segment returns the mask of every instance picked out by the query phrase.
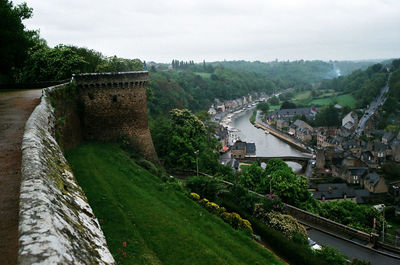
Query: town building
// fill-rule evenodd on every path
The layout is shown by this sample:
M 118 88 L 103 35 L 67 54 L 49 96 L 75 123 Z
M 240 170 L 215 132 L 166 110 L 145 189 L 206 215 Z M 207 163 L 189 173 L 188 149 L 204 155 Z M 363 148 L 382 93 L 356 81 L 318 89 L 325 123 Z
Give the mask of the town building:
M 358 124 L 358 117 L 356 113 L 352 111 L 351 110 L 342 120 L 342 127 L 343 127 L 348 130 L 352 131 L 355 130 Z
M 314 119 L 317 112 L 317 109 L 314 107 L 309 107 L 311 108 L 307 108 L 287 109 L 275 110 L 268 114 L 266 118 L 267 123 L 271 124 L 275 124 L 278 119 L 280 119 L 290 121 L 297 115 L 303 115 L 308 119 Z
M 288 134 L 296 137 L 302 141 L 304 142 L 312 139 L 313 131 L 313 127 L 303 121 L 298 119 L 293 123 L 290 125 Z
M 333 184 L 321 184 L 317 185 L 317 188 L 315 192 L 313 192 L 313 196 L 314 198 L 323 202 L 332 201 L 342 201 L 349 200 L 355 202 L 357 202 L 357 198 L 356 194 L 354 190 L 348 188 L 347 184 L 341 184 L 343 183 L 335 184 L 331 183 Z
M 388 192 L 388 188 L 383 177 L 378 175 L 376 172 L 371 172 L 365 176 L 363 183 L 364 188 L 368 190 L 372 193 L 383 193 Z
M 247 157 L 252 157 L 256 156 L 256 147 L 255 143 L 247 143 L 240 140 L 239 140 L 235 142 L 231 149 L 231 155 L 233 158 L 237 158 L 239 159 Z

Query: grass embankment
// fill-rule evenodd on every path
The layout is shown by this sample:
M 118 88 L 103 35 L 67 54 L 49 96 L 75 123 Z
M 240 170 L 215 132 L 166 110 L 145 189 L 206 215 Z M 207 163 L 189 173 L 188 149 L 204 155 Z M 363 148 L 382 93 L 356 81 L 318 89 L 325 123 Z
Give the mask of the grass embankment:
M 109 248 L 118 264 L 283 264 L 273 257 L 271 253 L 257 245 L 246 235 L 242 232 L 236 231 L 218 217 L 208 212 L 181 192 L 176 190 L 133 162 L 126 153 L 115 144 L 95 143 L 85 143 L 68 151 L 66 156 L 98 219 L 105 234 Z M 122 245 L 126 241 L 126 248 Z
M 257 109 L 254 109 L 251 118 L 250 116 L 250 121 L 253 125 L 255 123 L 257 114 Z
M 342 106 L 347 106 L 354 109 L 356 100 L 351 94 L 347 94 L 339 95 L 335 92 L 322 90 L 316 90 L 319 92 L 317 97 L 312 97 L 311 91 L 305 91 L 296 93 L 291 101 L 297 105 L 303 105 L 301 106 L 309 105 L 313 105 L 324 106 L 334 104 L 338 104 Z

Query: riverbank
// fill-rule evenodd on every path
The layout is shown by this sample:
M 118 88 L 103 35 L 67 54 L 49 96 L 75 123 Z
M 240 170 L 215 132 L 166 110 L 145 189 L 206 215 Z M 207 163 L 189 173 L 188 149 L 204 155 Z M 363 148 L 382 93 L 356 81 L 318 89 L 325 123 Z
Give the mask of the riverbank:
M 298 142 L 291 138 L 291 137 L 284 134 L 280 132 L 265 124 L 261 124 L 261 123 L 256 121 L 254 124 L 254 125 L 256 128 L 260 128 L 264 130 L 277 137 L 286 143 L 290 144 L 291 145 L 301 151 L 305 152 L 310 153 L 310 152 L 305 145 Z

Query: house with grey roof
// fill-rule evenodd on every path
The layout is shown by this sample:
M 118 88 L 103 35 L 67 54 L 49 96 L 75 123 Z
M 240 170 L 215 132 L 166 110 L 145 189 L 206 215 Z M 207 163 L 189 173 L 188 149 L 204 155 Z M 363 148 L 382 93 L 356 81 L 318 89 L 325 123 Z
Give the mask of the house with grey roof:
M 356 194 L 353 189 L 349 189 L 346 184 L 337 184 L 331 183 L 333 184 L 321 184 L 317 185 L 317 191 L 313 192 L 312 194 L 314 198 L 323 202 L 332 201 L 340 201 L 349 200 L 354 202 L 358 201 L 357 200 Z
M 275 110 L 268 114 L 266 118 L 268 123 L 271 124 L 275 123 L 278 119 L 282 119 L 284 120 L 291 121 L 295 115 L 303 115 L 308 119 L 314 119 L 316 114 L 318 110 L 314 107 L 309 107 L 311 108 L 305 108 L 287 109 Z
M 358 123 L 358 116 L 355 112 L 351 111 L 342 119 L 342 127 L 343 127 L 348 130 L 353 130 L 357 127 Z
M 394 137 L 395 139 L 395 134 L 393 132 L 389 131 L 387 131 L 387 133 L 386 131 L 382 137 L 382 143 L 385 144 L 389 144 L 390 140 L 391 142 Z
M 372 173 L 368 173 L 364 178 L 363 184 L 364 188 L 368 190 L 372 193 L 384 193 L 388 192 L 388 187 L 385 182 L 385 179 L 381 176 L 379 175 L 375 172 L 370 172 Z

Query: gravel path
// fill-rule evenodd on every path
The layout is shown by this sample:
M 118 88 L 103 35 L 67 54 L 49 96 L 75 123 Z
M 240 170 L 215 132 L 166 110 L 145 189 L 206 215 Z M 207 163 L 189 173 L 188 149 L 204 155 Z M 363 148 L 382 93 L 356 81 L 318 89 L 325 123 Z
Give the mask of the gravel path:
M 21 176 L 21 145 L 25 124 L 31 113 L 40 101 L 41 89 L 35 90 L 11 91 L 0 91 L 0 264 L 9 265 L 16 264 L 18 252 L 18 223 L 19 201 L 19 195 Z

